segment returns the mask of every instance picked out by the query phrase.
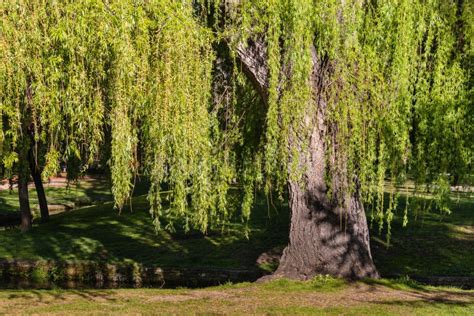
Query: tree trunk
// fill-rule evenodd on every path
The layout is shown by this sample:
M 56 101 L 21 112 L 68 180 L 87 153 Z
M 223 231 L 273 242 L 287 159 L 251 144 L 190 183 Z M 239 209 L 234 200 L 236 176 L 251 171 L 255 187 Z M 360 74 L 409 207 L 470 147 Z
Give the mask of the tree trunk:
M 40 209 L 41 218 L 41 222 L 45 222 L 49 221 L 49 212 L 46 198 L 44 188 L 41 177 L 41 172 L 35 161 L 33 153 L 33 148 L 31 148 L 29 152 L 29 165 L 32 177 L 34 181 L 37 195 Z
M 325 274 L 352 279 L 370 278 L 377 278 L 378 274 L 371 256 L 367 222 L 363 206 L 356 192 L 352 196 L 346 193 L 346 200 L 342 207 L 328 196 L 327 187 L 325 181 L 325 173 L 328 169 L 325 165 L 324 149 L 319 128 L 315 128 L 311 139 L 307 157 L 303 158 L 302 164 L 306 171 L 302 182 L 289 182 L 289 203 L 291 211 L 291 222 L 289 242 L 282 255 L 279 266 L 274 276 L 280 276 L 303 280 L 309 279 L 318 274 Z
M 31 136 L 26 136 L 31 134 L 32 129 L 31 110 L 32 94 L 31 85 L 31 81 L 28 77 L 27 86 L 25 93 L 26 102 L 21 104 L 21 126 L 22 132 L 19 141 L 19 149 L 18 156 L 19 154 L 18 175 L 18 189 L 21 219 L 21 223 L 20 227 L 22 232 L 28 231 L 32 226 L 32 216 L 29 201 L 28 183 L 30 174 L 30 170 L 29 166 L 31 146 L 30 141 Z
M 20 171 L 18 177 L 18 189 L 19 199 L 21 218 L 21 223 L 20 227 L 22 232 L 28 231 L 32 225 L 32 218 L 29 201 L 28 184 L 29 173 L 24 171 L 28 170 L 28 165 L 26 161 L 20 161 Z
M 371 256 L 369 240 L 369 234 L 363 206 L 357 198 L 352 198 L 347 208 L 333 207 L 324 203 L 325 198 L 320 197 L 326 193 L 316 186 L 311 189 L 302 189 L 298 184 L 290 183 L 290 191 L 291 223 L 289 244 L 285 249 L 275 276 L 282 276 L 290 278 L 304 280 L 309 279 L 318 274 L 325 274 L 352 279 L 371 278 L 377 278 L 378 274 Z
M 311 78 L 314 96 L 314 107 L 308 111 L 306 118 L 314 126 L 309 138 L 294 140 L 300 142 L 307 142 L 308 146 L 304 157 L 298 157 L 300 167 L 305 170 L 302 181 L 289 183 L 289 203 L 291 211 L 291 222 L 289 243 L 282 255 L 278 269 L 272 277 L 284 277 L 305 280 L 319 274 L 328 274 L 334 276 L 355 279 L 370 277 L 375 278 L 379 276 L 371 257 L 368 226 L 363 206 L 357 192 L 350 195 L 342 185 L 345 179 L 332 179 L 332 190 L 345 198 L 343 203 L 336 203 L 334 198 L 328 196 L 325 174 L 332 167 L 327 164 L 326 150 L 335 148 L 326 148 L 325 139 L 331 132 L 326 125 L 325 113 L 326 107 L 326 94 L 331 73 L 329 61 L 319 58 L 313 47 L 313 72 Z M 242 69 L 259 92 L 265 102 L 268 95 L 268 71 L 265 45 L 260 41 L 249 40 L 248 44 L 237 47 L 237 53 Z M 295 144 L 301 148 L 306 147 L 302 144 Z

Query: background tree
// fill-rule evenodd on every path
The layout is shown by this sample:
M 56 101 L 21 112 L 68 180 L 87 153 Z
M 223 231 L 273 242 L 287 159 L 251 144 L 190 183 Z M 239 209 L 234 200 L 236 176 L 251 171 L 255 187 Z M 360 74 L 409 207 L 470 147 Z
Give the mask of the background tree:
M 305 279 L 320 273 L 356 278 L 378 276 L 370 252 L 368 229 L 364 206 L 369 205 L 371 217 L 390 238 L 390 225 L 397 202 L 397 194 L 390 196 L 388 208 L 384 208 L 384 180 L 400 185 L 412 179 L 419 188 L 426 186 L 435 192 L 437 205 L 441 211 L 450 212 L 446 204 L 451 184 L 468 184 L 472 173 L 472 75 L 473 37 L 472 4 L 463 1 L 419 0 L 375 1 L 351 0 L 337 1 L 285 0 L 231 1 L 66 1 L 60 5 L 53 1 L 11 1 L 2 3 L 3 26 L 2 48 L 7 51 L 2 60 L 2 101 L 4 164 L 11 171 L 16 162 L 20 171 L 23 159 L 19 159 L 22 129 L 29 125 L 17 120 L 23 108 L 30 108 L 35 129 L 35 144 L 42 141 L 50 166 L 56 166 L 59 157 L 73 161 L 87 161 L 96 154 L 104 133 L 110 137 L 110 169 L 116 206 L 120 209 L 130 198 L 136 173 L 144 172 L 152 183 L 148 196 L 156 227 L 209 230 L 224 226 L 235 218 L 248 221 L 256 189 L 263 189 L 284 199 L 287 191 L 292 214 L 289 245 L 285 250 L 276 275 Z M 235 184 L 241 187 L 242 208 L 235 208 L 227 201 L 230 186 Z M 36 35 L 36 42 L 25 38 L 27 27 Z M 163 189 L 172 191 L 165 201 L 161 199 Z M 24 96 L 31 90 L 31 102 Z
M 23 231 L 31 228 L 31 214 L 29 205 L 27 184 L 31 174 L 36 184 L 42 219 L 48 220 L 47 204 L 41 180 L 58 172 L 60 158 L 68 161 L 68 171 L 75 171 L 79 166 L 78 161 L 91 161 L 97 151 L 98 145 L 102 138 L 103 114 L 105 110 L 102 97 L 108 52 L 105 41 L 101 37 L 106 35 L 100 32 L 92 34 L 91 30 L 103 30 L 100 11 L 96 13 L 94 9 L 98 7 L 92 2 L 71 3 L 64 5 L 51 1 L 5 1 L 0 6 L 2 20 L 0 26 L 0 49 L 1 53 L 0 80 L 0 112 L 2 116 L 0 138 L 1 175 L 11 178 L 14 174 L 18 175 L 19 196 Z

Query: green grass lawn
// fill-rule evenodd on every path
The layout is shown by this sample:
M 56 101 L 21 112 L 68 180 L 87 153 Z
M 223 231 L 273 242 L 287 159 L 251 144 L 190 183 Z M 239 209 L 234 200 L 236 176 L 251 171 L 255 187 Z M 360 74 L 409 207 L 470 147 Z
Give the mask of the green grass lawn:
M 157 314 L 302 314 L 345 315 L 474 315 L 474 291 L 464 291 L 454 288 L 428 287 L 406 279 L 394 280 L 383 279 L 352 283 L 325 277 L 319 277 L 309 282 L 279 280 L 264 284 L 246 283 L 201 289 L 176 289 L 52 290 L 0 290 L 0 313 L 49 314 Z M 128 207 L 119 215 L 113 206 L 106 181 L 92 184 L 85 183 L 66 189 L 48 188 L 48 198 L 55 203 L 73 201 L 80 197 L 86 197 L 97 204 L 52 216 L 48 224 L 35 224 L 30 232 L 23 234 L 16 229 L 0 230 L 0 259 L 53 260 L 90 260 L 114 263 L 133 262 L 146 265 L 190 267 L 257 268 L 257 258 L 263 253 L 272 250 L 277 254 L 287 242 L 289 219 L 288 208 L 283 204 L 277 209 L 268 208 L 264 196 L 258 199 L 250 222 L 251 233 L 248 240 L 241 224 L 232 225 L 227 233 L 213 232 L 207 236 L 197 233 L 186 235 L 182 233 L 155 232 L 149 216 L 146 198 L 142 196 L 134 197 L 132 213 Z M 384 232 L 379 236 L 376 224 L 371 230 L 373 257 L 382 275 L 419 275 L 474 276 L 474 200 L 469 197 L 452 201 L 452 215 L 443 217 L 435 212 L 424 214 L 409 213 L 409 226 L 402 228 L 403 202 L 396 212 L 392 228 L 392 239 L 390 245 L 386 245 Z M 12 211 L 16 206 L 15 195 L 2 191 L 0 197 L 1 211 Z M 277 265 L 267 262 L 259 268 L 272 271 Z
M 140 195 L 134 198 L 133 212 L 127 207 L 120 216 L 109 201 L 52 216 L 49 223 L 34 226 L 30 232 L 23 234 L 16 229 L 0 231 L 0 259 L 90 260 L 117 263 L 126 261 L 147 265 L 241 268 L 255 268 L 257 259 L 264 252 L 273 251 L 277 253 L 287 244 L 289 218 L 288 208 L 283 205 L 277 209 L 268 208 L 264 197 L 258 199 L 250 223 L 251 233 L 249 239 L 245 238 L 243 224 L 234 224 L 227 233 L 212 232 L 207 236 L 197 233 L 190 234 L 161 232 L 156 233 L 150 219 L 146 198 Z M 386 246 L 384 231 L 380 236 L 375 224 L 371 232 L 373 255 L 377 266 L 382 275 L 453 276 L 474 276 L 474 199 L 467 197 L 452 201 L 452 215 L 442 217 L 436 212 L 415 216 L 414 212 L 409 212 L 409 223 L 407 227 L 402 227 L 403 202 L 396 212 L 392 228 L 392 239 L 390 245 Z M 93 185 L 86 183 L 66 189 L 50 188 L 47 193 L 50 200 L 72 200 L 80 196 L 87 196 L 93 200 L 106 200 L 111 198 L 107 183 L 102 181 Z M 15 203 L 7 191 L 1 191 L 0 196 L 2 210 L 15 208 Z M 277 265 L 267 262 L 259 267 L 271 271 Z
M 59 186 L 54 184 L 44 184 L 46 197 L 49 204 L 60 204 L 80 206 L 93 204 L 92 203 L 112 201 L 113 197 L 110 188 L 110 182 L 104 177 L 96 177 L 92 178 L 88 178 L 73 182 L 66 185 Z M 17 189 L 12 190 L 0 190 L 0 212 L 6 212 L 15 211 L 19 209 L 19 203 Z M 33 211 L 38 211 L 38 201 L 36 192 L 34 188 L 29 188 L 30 205 Z M 140 184 L 135 187 L 134 195 L 142 195 L 146 193 L 146 184 Z
M 161 232 L 156 233 L 148 211 L 148 206 L 145 196 L 134 198 L 132 212 L 128 206 L 119 215 L 110 201 L 52 216 L 49 223 L 34 226 L 30 232 L 23 234 L 17 229 L 0 231 L 0 258 L 7 259 L 97 260 L 111 262 L 131 261 L 146 265 L 189 266 L 202 266 L 240 268 L 254 267 L 256 258 L 264 251 L 286 243 L 286 234 L 281 232 L 287 230 L 287 219 L 285 213 L 280 217 L 267 218 L 267 208 L 263 203 L 256 205 L 256 215 L 252 223 L 252 232 L 249 239 L 245 238 L 242 225 L 237 224 L 230 227 L 227 233 L 211 233 L 207 236 L 197 233 L 190 234 Z
M 301 314 L 336 315 L 474 315 L 474 292 L 457 290 L 453 288 L 430 287 L 404 282 L 383 280 L 367 282 L 347 283 L 341 280 L 320 277 L 306 282 L 300 282 L 285 280 L 278 280 L 263 284 L 245 283 L 200 289 L 176 289 L 172 290 L 154 289 L 86 290 L 0 290 L 0 313 L 43 314 L 176 314 L 182 315 L 193 314 L 286 314 L 290 315 Z
M 67 187 L 56 187 L 45 184 L 45 193 L 49 204 L 64 204 L 68 205 L 77 204 L 89 204 L 95 201 L 111 201 L 113 198 L 110 189 L 109 181 L 108 180 L 101 178 L 85 181 L 78 181 L 74 183 L 70 183 Z M 14 190 L 0 190 L 0 211 L 5 212 L 18 210 L 19 206 L 18 194 L 16 189 Z M 29 189 L 30 205 L 34 212 L 38 209 L 38 201 L 36 191 L 32 188 Z
M 409 211 L 409 219 L 407 227 L 403 227 L 403 214 L 405 207 L 404 197 L 400 200 L 400 204 L 395 213 L 394 221 L 392 225 L 392 238 L 390 243 L 387 247 L 384 231 L 380 235 L 376 224 L 374 222 L 371 232 L 371 246 L 376 265 L 381 273 L 385 275 L 408 275 L 429 276 L 433 275 L 444 276 L 474 276 L 474 198 L 467 194 L 453 194 L 450 207 L 452 212 L 450 215 L 444 215 L 437 211 L 432 209 L 428 212 L 421 212 Z M 421 203 L 429 201 L 429 196 L 421 199 Z

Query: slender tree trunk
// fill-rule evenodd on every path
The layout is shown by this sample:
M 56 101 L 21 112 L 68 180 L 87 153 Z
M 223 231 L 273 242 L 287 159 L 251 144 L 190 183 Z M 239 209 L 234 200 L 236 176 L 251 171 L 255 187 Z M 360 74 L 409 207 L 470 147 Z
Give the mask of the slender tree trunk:
M 329 196 L 326 181 L 326 173 L 332 166 L 327 163 L 325 140 L 330 132 L 326 125 L 325 111 L 326 107 L 326 93 L 329 83 L 331 69 L 329 61 L 320 59 L 313 48 L 313 66 L 312 81 L 314 97 L 314 107 L 308 110 L 306 119 L 314 125 L 309 139 L 293 140 L 309 144 L 304 157 L 298 157 L 300 167 L 305 170 L 301 182 L 289 182 L 289 203 L 291 210 L 291 222 L 289 242 L 282 255 L 278 269 L 272 277 L 285 277 L 306 280 L 318 274 L 325 274 L 354 279 L 370 277 L 377 278 L 378 273 L 371 257 L 368 226 L 363 206 L 357 192 L 350 195 L 342 185 L 345 179 L 332 179 L 332 191 L 344 197 L 344 203 L 337 203 Z M 265 45 L 259 40 L 238 47 L 237 52 L 242 69 L 265 101 L 268 95 L 268 71 Z M 306 147 L 302 144 L 294 144 L 301 148 Z
M 41 177 L 41 172 L 35 161 L 33 153 L 33 148 L 31 148 L 29 152 L 29 166 L 31 173 L 32 177 L 34 181 L 37 195 L 40 209 L 41 218 L 41 222 L 45 222 L 49 221 L 49 212 L 45 193 L 44 188 Z
M 28 163 L 26 159 L 20 157 L 20 171 L 18 174 L 18 189 L 20 209 L 21 218 L 21 222 L 20 227 L 22 232 L 28 231 L 32 225 L 32 216 L 29 201 L 28 184 L 29 176 L 28 167 Z
M 27 86 L 25 93 L 26 102 L 21 104 L 21 128 L 22 132 L 19 141 L 19 149 L 18 156 L 19 154 L 18 175 L 18 189 L 21 219 L 21 223 L 20 227 L 22 232 L 28 231 L 32 226 L 32 217 L 29 200 L 28 183 L 30 174 L 30 170 L 29 166 L 31 146 L 30 142 L 31 136 L 30 138 L 32 128 L 31 113 L 32 92 L 31 87 L 31 81 L 28 77 Z

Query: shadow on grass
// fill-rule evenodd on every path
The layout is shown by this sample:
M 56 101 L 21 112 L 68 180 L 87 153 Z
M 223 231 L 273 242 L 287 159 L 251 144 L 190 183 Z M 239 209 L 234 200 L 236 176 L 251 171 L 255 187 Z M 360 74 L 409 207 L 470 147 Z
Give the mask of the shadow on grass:
M 400 307 L 406 307 L 411 310 L 418 309 L 430 309 L 434 311 L 437 310 L 442 310 L 448 313 L 453 313 L 453 310 L 451 308 L 455 307 L 460 308 L 474 307 L 474 303 L 460 300 L 447 299 L 441 298 L 424 298 L 417 300 L 395 300 L 387 301 L 381 300 L 370 302 L 371 304 L 380 305 L 384 305 Z
M 423 285 L 406 277 L 405 278 L 393 279 L 366 279 L 361 282 L 370 286 L 370 291 L 378 291 L 381 286 L 400 291 L 411 299 L 401 300 L 393 300 L 389 301 L 379 300 L 370 303 L 412 307 L 424 307 L 421 305 L 436 303 L 436 304 L 455 305 L 459 307 L 465 307 L 469 306 L 474 307 L 474 291 L 464 291 L 458 288 L 448 287 L 435 287 Z
M 288 216 L 267 218 L 266 205 L 257 204 L 251 226 L 252 232 L 249 239 L 245 238 L 242 225 L 234 225 L 229 233 L 215 233 L 207 236 L 196 234 L 184 238 L 162 231 L 156 233 L 148 212 L 148 205 L 145 197 L 134 198 L 133 212 L 125 208 L 120 216 L 111 203 L 106 203 L 52 216 L 49 223 L 35 226 L 25 235 L 16 230 L 0 233 L 0 258 L 36 260 L 88 260 L 113 263 L 126 262 L 134 262 L 144 265 L 153 265 L 187 267 L 256 268 L 256 259 L 261 253 L 286 242 L 288 227 Z
M 362 280 L 363 283 L 374 287 L 379 286 L 383 286 L 388 287 L 392 289 L 405 291 L 408 290 L 424 291 L 425 292 L 429 291 L 427 286 L 423 285 L 418 282 L 407 277 L 401 277 L 403 278 L 389 279 L 368 279 Z
M 77 189 L 92 198 L 102 197 L 100 204 L 52 216 L 50 223 L 37 225 L 28 234 L 23 234 L 16 230 L 0 232 L 0 259 L 53 260 L 88 260 L 113 263 L 128 262 L 149 265 L 183 267 L 209 267 L 242 269 L 257 268 L 256 262 L 261 254 L 273 249 L 282 249 L 288 243 L 289 215 L 287 205 L 279 205 L 277 213 L 273 209 L 269 212 L 264 195 L 259 197 L 253 211 L 250 226 L 251 232 L 249 240 L 245 237 L 243 224 L 235 224 L 229 227 L 229 233 L 211 232 L 207 235 L 196 233 L 185 235 L 179 232 L 172 234 L 162 231 L 156 234 L 148 210 L 148 204 L 144 196 L 134 198 L 133 212 L 125 208 L 120 216 L 113 208 L 113 203 L 106 200 L 112 195 L 104 195 L 108 185 L 105 183 L 83 186 Z M 402 197 L 392 225 L 392 240 L 389 248 L 384 241 L 384 230 L 380 236 L 375 223 L 371 230 L 372 253 L 376 264 L 382 275 L 415 275 L 426 276 L 431 275 L 474 276 L 474 230 L 473 226 L 474 214 L 474 200 L 462 199 L 457 203 L 452 203 L 452 215 L 443 217 L 435 212 L 416 216 L 414 211 L 409 211 L 409 223 L 407 227 L 402 228 L 404 201 Z M 5 198 L 3 191 L 0 195 L 0 207 L 9 204 L 11 200 Z M 137 186 L 136 194 L 146 193 L 146 186 Z M 277 267 L 277 264 L 267 264 L 266 269 L 270 272 Z M 278 257 L 278 251 L 272 257 Z
M 401 197 L 398 209 L 396 209 L 391 232 L 392 238 L 389 246 L 386 242 L 386 227 L 380 234 L 376 222 L 371 225 L 371 244 L 374 261 L 382 276 L 400 276 L 405 275 L 428 276 L 459 276 L 474 277 L 474 219 L 474 199 L 461 199 L 457 201 L 453 199 L 451 203 L 452 214 L 448 215 L 441 214 L 435 210 L 428 212 L 416 212 L 411 201 L 408 217 L 408 225 L 403 228 L 403 215 L 405 207 L 405 198 Z M 419 203 L 428 202 L 427 198 L 419 199 Z
M 36 290 L 30 290 L 26 291 L 20 290 L 16 291 L 14 290 L 10 290 L 11 294 L 8 295 L 8 299 L 12 300 L 17 299 L 22 299 L 31 301 L 33 303 L 39 303 L 47 301 L 50 299 L 57 300 L 65 301 L 72 296 L 76 296 L 89 301 L 104 300 L 110 302 L 115 302 L 119 300 L 114 296 L 116 292 L 108 290 L 89 290 L 83 289 L 79 290 L 69 289 L 66 291 L 60 291 L 52 290 L 48 291 Z
M 18 203 L 17 201 L 18 199 L 16 194 L 13 194 L 16 192 L 12 192 L 8 191 L 0 191 L 0 211 L 3 212 L 15 211 L 18 207 Z
M 98 177 L 91 179 L 84 179 L 69 183 L 65 182 L 54 183 L 50 185 L 47 183 L 44 184 L 46 197 L 50 205 L 54 204 L 77 203 L 80 205 L 86 204 L 90 204 L 98 202 L 100 203 L 113 200 L 112 194 L 110 190 L 110 182 L 104 177 Z M 0 191 L 0 211 L 6 212 L 18 210 L 19 206 L 17 190 L 16 188 L 12 190 L 6 189 Z M 34 186 L 30 185 L 29 190 L 30 206 L 34 209 L 38 203 L 36 191 Z M 140 183 L 137 187 L 137 192 L 143 192 L 147 188 L 147 183 Z

